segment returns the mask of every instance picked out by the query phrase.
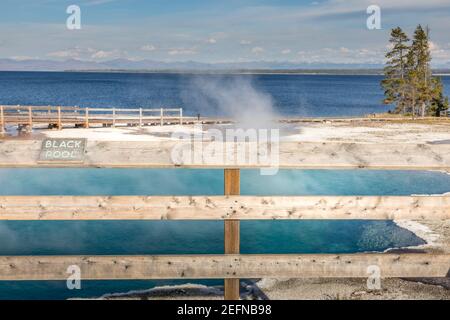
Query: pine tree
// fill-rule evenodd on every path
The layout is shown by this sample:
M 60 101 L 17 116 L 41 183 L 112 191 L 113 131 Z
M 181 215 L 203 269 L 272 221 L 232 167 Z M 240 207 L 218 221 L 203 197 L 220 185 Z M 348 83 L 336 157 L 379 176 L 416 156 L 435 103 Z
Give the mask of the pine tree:
M 418 25 L 414 33 L 412 44 L 408 46 L 409 39 L 399 26 L 391 31 L 391 36 L 390 41 L 393 46 L 392 50 L 386 54 L 387 64 L 384 70 L 385 78 L 381 83 L 385 91 L 385 95 L 384 104 L 396 104 L 394 112 L 406 114 L 409 113 L 414 117 L 420 115 L 423 117 L 427 115 L 439 116 L 441 112 L 448 109 L 448 98 L 444 97 L 443 91 L 443 86 L 441 80 L 432 76 L 430 64 L 431 60 L 431 54 L 429 44 L 429 28 Z
M 431 102 L 433 89 L 432 86 L 430 62 L 431 62 L 431 55 L 429 47 L 429 31 L 428 26 L 425 31 L 420 24 L 418 25 L 414 33 L 413 41 L 410 50 L 414 55 L 414 63 L 418 78 L 417 89 L 417 100 L 420 107 L 420 112 L 421 116 L 425 116 L 427 108 L 429 108 Z
M 443 89 L 443 85 L 441 80 L 442 79 L 437 77 L 432 79 L 433 83 L 433 88 L 431 104 L 428 113 L 430 115 L 439 117 L 441 114 L 441 112 L 446 112 L 449 108 L 449 102 L 448 97 L 444 97 Z
M 420 78 L 420 74 L 417 68 L 417 61 L 416 56 L 414 50 L 410 49 L 407 55 L 407 61 L 405 67 L 406 72 L 405 83 L 405 103 L 408 107 L 408 112 L 410 112 L 413 117 L 417 115 L 419 96 Z
M 385 77 L 381 84 L 385 91 L 385 98 L 383 102 L 385 104 L 396 104 L 394 112 L 399 113 L 401 112 L 406 113 L 405 94 L 405 87 L 406 69 L 405 69 L 407 57 L 407 52 L 408 48 L 407 44 L 409 40 L 407 36 L 400 27 L 391 30 L 391 37 L 389 41 L 392 45 L 392 49 L 386 54 L 387 61 L 387 65 L 384 69 Z

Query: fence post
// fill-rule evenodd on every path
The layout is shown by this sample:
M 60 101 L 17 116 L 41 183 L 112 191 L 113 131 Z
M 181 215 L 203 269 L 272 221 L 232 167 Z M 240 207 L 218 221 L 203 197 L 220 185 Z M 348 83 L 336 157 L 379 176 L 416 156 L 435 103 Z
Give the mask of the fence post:
M 2 135 L 5 134 L 6 130 L 5 127 L 6 127 L 5 123 L 4 114 L 4 107 L 2 106 L 0 106 L 0 132 Z
M 179 109 L 180 117 L 180 125 L 184 124 L 183 123 L 183 109 L 181 108 Z
M 85 109 L 85 128 L 89 128 L 89 109 L 87 106 Z
M 58 122 L 57 127 L 58 125 L 58 130 L 62 130 L 62 126 L 61 113 L 61 108 L 59 105 L 57 109 L 58 115 Z
M 114 107 L 112 111 L 113 111 L 113 121 L 112 126 L 115 127 L 116 123 L 116 110 Z
M 163 126 L 164 122 L 163 115 L 164 117 L 164 111 L 162 107 L 160 110 L 160 125 Z
M 31 132 L 33 127 L 32 112 L 32 108 L 30 105 L 28 108 L 28 114 L 29 120 L 28 118 L 29 125 L 29 129 Z
M 225 220 L 224 225 L 224 240 L 225 254 L 239 254 L 240 250 L 240 224 L 239 220 Z M 240 169 L 224 169 L 224 195 L 240 195 Z M 224 296 L 225 300 L 239 300 L 240 296 L 240 290 L 239 279 L 224 279 Z
M 139 127 L 142 127 L 142 120 L 143 122 L 142 115 L 142 108 L 140 108 L 139 111 Z

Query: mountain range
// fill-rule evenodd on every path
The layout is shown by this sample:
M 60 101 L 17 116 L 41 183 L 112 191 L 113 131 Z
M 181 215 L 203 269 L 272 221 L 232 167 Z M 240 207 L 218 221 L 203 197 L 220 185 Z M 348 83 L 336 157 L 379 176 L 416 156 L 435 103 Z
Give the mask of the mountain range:
M 168 62 L 149 60 L 141 60 L 137 61 L 125 59 L 117 59 L 101 62 L 87 61 L 72 59 L 63 61 L 31 59 L 27 60 L 0 59 L 0 71 L 64 71 L 71 70 L 75 71 L 86 70 L 156 70 L 200 70 L 245 70 L 249 69 L 253 70 L 257 69 L 262 70 L 281 70 L 304 69 L 379 69 L 383 65 L 375 64 L 347 64 L 325 63 L 302 63 L 261 61 L 228 63 L 205 63 L 193 61 L 175 62 Z
M 246 71 L 244 70 L 274 71 L 305 70 L 332 70 L 337 71 L 342 70 L 355 70 L 362 71 L 367 70 L 371 73 L 379 72 L 383 68 L 383 64 L 356 64 L 334 63 L 298 63 L 290 62 L 260 61 L 225 63 L 205 63 L 192 61 L 169 62 L 150 60 L 139 60 L 117 59 L 99 62 L 70 59 L 64 61 L 32 59 L 26 60 L 20 60 L 4 58 L 0 60 L 0 71 L 176 71 L 231 71 L 235 70 Z M 450 69 L 450 62 L 443 65 L 437 66 L 439 69 L 446 70 Z

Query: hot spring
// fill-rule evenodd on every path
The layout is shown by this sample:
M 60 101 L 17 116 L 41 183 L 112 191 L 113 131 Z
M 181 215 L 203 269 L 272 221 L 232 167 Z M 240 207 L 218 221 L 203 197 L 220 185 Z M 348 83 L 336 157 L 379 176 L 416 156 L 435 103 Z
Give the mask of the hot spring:
M 37 221 L 29 222 L 9 221 L 0 223 L 0 255 L 69 255 L 198 254 L 223 254 L 223 221 Z M 0 169 L 0 195 L 223 195 L 223 170 L 159 169 Z M 343 221 L 323 220 L 307 221 L 288 220 L 284 221 L 241 221 L 241 253 L 348 253 L 372 251 L 383 251 L 390 248 L 419 245 L 425 242 L 410 231 L 400 228 L 393 221 Z M 241 170 L 241 195 L 389 195 L 440 194 L 450 191 L 450 175 L 437 172 L 411 171 L 334 170 L 280 170 L 276 176 L 261 176 L 258 170 Z M 48 281 L 0 282 L 0 299 L 64 299 L 74 297 L 95 297 L 104 294 L 146 289 L 156 286 L 186 283 L 186 280 L 165 281 L 82 281 L 82 290 L 67 290 L 65 281 Z M 217 285 L 223 282 L 215 280 L 201 281 L 193 279 L 188 282 Z

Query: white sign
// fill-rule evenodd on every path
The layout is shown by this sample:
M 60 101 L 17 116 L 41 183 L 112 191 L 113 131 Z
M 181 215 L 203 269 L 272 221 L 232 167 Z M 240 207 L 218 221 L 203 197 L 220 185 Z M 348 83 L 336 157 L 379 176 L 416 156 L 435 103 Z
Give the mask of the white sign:
M 83 162 L 85 153 L 86 143 L 86 139 L 73 138 L 56 138 L 54 139 L 45 139 L 42 143 L 41 151 L 39 159 L 40 162 Z

